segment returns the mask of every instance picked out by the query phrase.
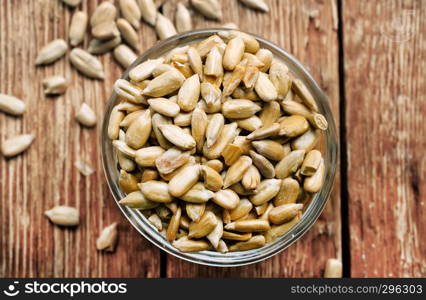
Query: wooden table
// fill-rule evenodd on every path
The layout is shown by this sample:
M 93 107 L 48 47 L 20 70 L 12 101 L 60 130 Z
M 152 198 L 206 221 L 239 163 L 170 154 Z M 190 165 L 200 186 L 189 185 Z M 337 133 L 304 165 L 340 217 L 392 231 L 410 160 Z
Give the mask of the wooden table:
M 31 132 L 38 136 L 28 152 L 13 159 L 0 158 L 0 277 L 18 276 L 161 277 L 295 277 L 322 276 L 326 259 L 336 257 L 343 260 L 345 276 L 362 277 L 426 276 L 426 221 L 425 215 L 426 183 L 426 127 L 424 119 L 426 112 L 426 1 L 404 0 L 325 0 L 269 1 L 271 10 L 268 14 L 259 13 L 244 7 L 236 1 L 223 1 L 224 21 L 237 23 L 241 29 L 263 36 L 290 52 L 306 65 L 329 97 L 340 134 L 340 169 L 332 196 L 325 211 L 312 229 L 289 249 L 263 262 L 246 267 L 222 269 L 195 265 L 172 257 L 159 250 L 138 234 L 121 215 L 108 190 L 100 163 L 99 125 L 94 129 L 84 129 L 75 122 L 74 115 L 83 100 L 95 109 L 100 121 L 114 81 L 122 72 L 109 53 L 101 57 L 107 74 L 104 82 L 84 78 L 70 66 L 68 56 L 50 66 L 34 68 L 34 61 L 38 49 L 54 38 L 66 38 L 73 11 L 56 0 L 2 0 L 0 6 L 0 92 L 15 95 L 28 103 L 28 110 L 22 119 L 0 114 L 0 138 Z M 80 208 L 82 223 L 76 230 L 62 229 L 51 225 L 42 213 L 58 203 Z M 96 252 L 95 243 L 99 230 L 114 221 L 119 222 L 119 246 L 114 254 Z M 64 75 L 73 82 L 63 97 L 45 98 L 41 84 L 42 78 L 56 74 Z M 155 31 L 144 23 L 140 31 L 142 52 L 156 43 Z M 87 177 L 82 176 L 72 164 L 80 158 L 91 162 L 97 173 Z M 194 23 L 197 29 L 217 25 L 194 14 Z M 82 10 L 92 13 L 100 0 L 83 0 Z M 163 7 L 164 14 L 171 16 L 178 1 L 170 0 Z M 84 47 L 90 42 L 86 36 Z

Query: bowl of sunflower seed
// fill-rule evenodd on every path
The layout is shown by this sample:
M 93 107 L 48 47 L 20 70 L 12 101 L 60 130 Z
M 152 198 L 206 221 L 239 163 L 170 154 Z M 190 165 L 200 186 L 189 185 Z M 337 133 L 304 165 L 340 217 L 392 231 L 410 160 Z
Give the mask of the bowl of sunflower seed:
M 310 229 L 321 213 L 332 190 L 337 164 L 338 149 L 335 126 L 328 99 L 308 71 L 291 55 L 271 42 L 242 31 L 222 29 L 207 29 L 183 33 L 160 42 L 137 59 L 114 84 L 103 122 L 102 145 L 103 166 L 111 193 L 124 215 L 142 235 L 160 248 L 179 258 L 196 263 L 215 266 L 238 266 L 261 261 L 278 253 L 289 246 Z

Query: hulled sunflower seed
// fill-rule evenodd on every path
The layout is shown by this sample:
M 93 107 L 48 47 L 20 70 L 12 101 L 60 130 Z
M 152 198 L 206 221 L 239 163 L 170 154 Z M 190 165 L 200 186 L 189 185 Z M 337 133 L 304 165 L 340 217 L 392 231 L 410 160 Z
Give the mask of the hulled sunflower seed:
M 135 158 L 136 151 L 128 146 L 124 141 L 118 140 L 114 140 L 112 143 L 115 148 L 121 153 L 129 157 Z
M 204 78 L 203 77 L 203 69 L 202 60 L 200 55 L 196 49 L 197 48 L 191 47 L 189 47 L 187 52 L 188 60 L 189 63 L 193 71 L 197 74 L 198 74 L 200 79 Z
M 157 8 L 153 0 L 138 0 L 138 2 L 142 16 L 145 22 L 146 22 L 152 26 L 155 26 L 157 15 Z
M 90 106 L 85 103 L 84 103 L 80 106 L 79 110 L 76 115 L 76 118 L 79 123 L 87 127 L 91 127 L 95 126 L 97 121 L 95 112 L 92 110 Z
M 70 60 L 72 65 L 79 71 L 83 74 L 89 77 L 97 79 L 104 79 L 105 75 L 103 69 L 102 63 L 95 57 L 86 51 L 79 48 L 74 48 L 70 53 Z
M 140 189 L 144 196 L 149 200 L 160 203 L 168 203 L 172 201 L 173 199 L 168 190 L 168 184 L 164 182 L 152 180 L 150 181 L 145 182 L 139 184 Z
M 227 210 L 231 210 L 237 207 L 240 201 L 239 197 L 233 190 L 229 189 L 223 189 L 225 190 L 220 190 L 216 192 L 212 200 L 215 203 L 221 207 Z
M 284 158 L 284 156 L 289 153 L 286 153 L 284 147 L 279 143 L 275 141 L 271 140 L 261 140 L 257 141 L 253 141 L 252 144 L 258 153 L 262 155 L 271 160 L 278 161 L 279 161 Z
M 306 191 L 311 193 L 315 193 L 319 191 L 323 185 L 325 176 L 325 170 L 324 159 L 321 159 L 320 165 L 319 165 L 317 170 L 316 171 L 312 176 L 305 178 L 303 187 Z
M 295 79 L 293 82 L 292 87 L 293 91 L 302 99 L 304 104 L 310 109 L 315 112 L 318 112 L 318 107 L 311 93 L 303 82 L 299 79 Z
M 252 237 L 252 233 L 232 233 L 234 232 L 223 231 L 223 239 L 229 240 L 242 241 L 246 241 L 250 239 Z
M 56 206 L 51 209 L 44 212 L 45 215 L 49 218 L 51 222 L 57 225 L 66 226 L 77 226 L 79 223 L 79 213 L 77 209 L 73 207 L 65 206 Z
M 243 119 L 248 118 L 252 116 L 256 113 L 261 110 L 261 107 L 255 103 L 249 100 L 241 99 L 234 99 L 236 100 L 231 100 L 227 101 L 222 104 L 222 111 L 223 115 L 227 118 L 239 119 Z
M 267 231 L 264 235 L 267 243 L 274 241 L 278 237 L 283 235 L 287 232 L 295 225 L 300 221 L 300 218 L 301 217 L 297 216 L 290 221 L 281 225 L 275 225 L 271 226 L 271 229 Z
M 237 123 L 239 127 L 245 130 L 250 131 L 254 131 L 260 128 L 263 124 L 260 118 L 255 115 L 245 119 L 240 119 L 236 120 Z
M 193 148 L 196 146 L 196 142 L 193 137 L 178 126 L 175 125 L 161 124 L 158 126 L 165 138 L 180 149 L 188 150 Z
M 136 31 L 135 30 L 127 20 L 120 17 L 117 21 L 117 26 L 120 32 L 123 39 L 128 45 L 134 49 L 134 50 L 139 51 L 139 37 Z
M 105 40 L 92 39 L 89 44 L 88 48 L 88 52 L 92 54 L 103 54 L 108 52 L 113 49 L 121 43 L 121 38 L 122 37 L 118 36 L 108 40 L 103 41 Z
M 262 122 L 263 126 L 267 126 L 271 125 L 277 121 L 281 115 L 280 106 L 278 102 L 277 101 L 273 101 L 271 102 L 265 103 L 259 117 Z
M 21 115 L 25 112 L 26 108 L 26 104 L 21 100 L 13 96 L 0 93 L 0 111 L 16 116 L 20 116 Z
M 308 131 L 296 138 L 291 141 L 291 148 L 294 150 L 304 150 L 308 152 L 309 151 L 313 149 L 316 145 L 320 137 L 319 129 L 315 130 L 309 129 Z
M 241 60 L 244 53 L 245 46 L 242 38 L 238 36 L 230 40 L 227 45 L 223 57 L 223 67 L 227 70 L 233 70 L 236 66 Z
M 175 17 L 175 22 L 177 31 L 180 33 L 191 30 L 192 28 L 192 23 L 191 16 L 187 8 L 182 3 L 178 3 L 177 6 Z
M 222 114 L 214 114 L 208 123 L 206 130 L 206 143 L 207 147 L 211 147 L 214 143 L 215 144 L 221 133 L 223 129 L 225 120 Z
M 1 150 L 2 154 L 6 157 L 12 157 L 17 155 L 23 152 L 28 149 L 35 137 L 35 135 L 33 134 L 22 134 L 24 135 L 20 135 L 10 138 L 6 139 L 1 145 Z
M 127 128 L 125 140 L 126 144 L 135 149 L 138 149 L 143 147 L 147 141 L 151 133 L 151 128 L 152 130 L 150 111 L 146 110 L 142 115 L 132 122 L 128 129 Z
M 230 166 L 228 170 L 224 179 L 224 188 L 227 188 L 235 183 L 239 182 L 242 178 L 247 169 L 252 165 L 252 160 L 250 157 L 246 156 L 241 156 L 234 164 Z
M 52 63 L 60 58 L 65 55 L 66 51 L 68 50 L 68 46 L 66 42 L 62 39 L 56 39 L 51 42 L 42 48 L 39 52 L 35 60 L 35 64 L 37 65 L 41 65 L 48 64 Z
M 117 243 L 118 237 L 117 223 L 115 222 L 110 225 L 104 228 L 101 232 L 97 240 L 96 241 L 96 246 L 98 250 L 102 250 L 110 252 L 114 252 Z
M 214 48 L 212 47 L 218 46 L 225 43 L 223 41 L 219 36 L 215 35 L 212 35 L 199 43 L 196 48 L 197 51 L 201 57 L 204 57 L 209 54 L 209 52 Z
M 274 208 L 269 212 L 269 219 L 273 224 L 280 225 L 287 222 L 291 221 L 302 209 L 303 208 L 303 204 L 298 204 L 292 203 L 294 204 L 284 204 Z
M 221 241 L 224 243 L 221 239 L 223 234 L 223 223 L 221 219 L 222 218 L 216 217 L 217 219 L 217 223 L 215 227 L 206 237 L 210 242 L 213 246 L 215 248 L 219 250 L 217 251 L 223 252 L 227 252 L 223 249 L 222 251 L 218 249 Z M 225 246 L 223 247 L 226 247 L 226 243 Z
M 240 31 L 234 30 L 231 30 L 227 31 L 222 31 L 218 33 L 219 36 L 227 40 L 229 40 L 239 36 L 243 39 L 245 46 L 245 51 L 253 54 L 257 53 L 260 47 L 259 42 L 252 36 L 246 33 Z
M 181 215 L 181 209 L 179 206 L 176 211 L 173 215 L 171 219 L 167 228 L 166 239 L 170 242 L 174 241 L 176 238 L 179 227 Z
M 200 240 L 193 240 L 187 239 L 189 238 L 185 236 L 180 238 L 172 243 L 173 247 L 174 247 L 183 252 L 195 252 L 200 251 L 207 250 L 209 249 L 209 245 L 206 241 Z
M 274 200 L 274 204 L 275 206 L 279 206 L 285 204 L 290 204 L 295 203 L 300 193 L 300 186 L 297 180 L 289 177 L 284 179 L 283 178 L 280 189 L 277 195 Z
M 262 72 L 259 72 L 258 78 L 257 80 L 254 88 L 256 92 L 263 101 L 267 102 L 276 100 L 278 96 L 277 91 L 275 87 L 271 81 L 269 79 L 268 75 Z
M 206 236 L 214 230 L 218 222 L 217 218 L 216 217 L 213 212 L 206 212 L 201 218 L 198 222 L 192 222 L 189 226 L 189 230 L 188 237 L 191 238 L 201 238 Z
M 68 86 L 68 83 L 66 79 L 62 76 L 56 75 L 58 76 L 52 76 L 47 78 L 43 80 L 43 86 L 45 95 L 57 95 L 65 93 L 66 90 Z
M 265 246 L 265 237 L 262 235 L 255 235 L 257 236 L 253 236 L 250 240 L 242 242 L 239 242 L 229 247 L 229 251 L 245 251 L 258 248 L 263 246 L 264 244 Z
M 155 97 L 162 97 L 171 93 L 175 91 L 180 88 L 185 80 L 185 77 L 177 70 L 172 70 L 164 73 L 150 81 L 147 87 L 143 90 L 143 94 L 148 96 Z
M 176 148 L 170 148 L 159 157 L 156 159 L 155 164 L 160 173 L 167 174 L 171 173 L 175 170 L 184 165 L 188 160 L 190 156 L 190 154 L 188 151 L 184 152 L 183 151 Z
M 72 46 L 76 46 L 82 42 L 87 28 L 88 22 L 88 17 L 86 13 L 82 11 L 78 11 L 73 14 L 69 30 L 69 39 L 70 43 Z
M 118 182 L 120 187 L 124 193 L 128 194 L 135 191 L 139 190 L 138 184 L 138 180 L 135 175 L 134 175 L 123 170 L 120 170 L 120 172 Z
M 342 265 L 341 261 L 337 259 L 332 258 L 327 260 L 325 269 L 324 273 L 324 277 L 327 278 L 341 278 L 342 276 Z
M 247 66 L 246 66 L 244 74 L 242 80 L 243 81 L 246 88 L 250 89 L 254 88 L 255 85 L 257 81 L 259 73 L 259 69 L 255 66 L 249 65 Z
M 312 113 L 312 114 L 308 119 L 309 121 L 312 125 L 314 127 L 321 130 L 326 130 L 328 127 L 328 123 L 326 119 L 322 114 L 316 113 Z
M 239 85 L 245 73 L 246 66 L 245 66 L 242 61 L 241 63 L 237 65 L 234 69 L 232 73 L 227 72 L 225 75 L 223 83 L 224 88 L 223 89 L 223 97 L 225 97 L 230 96 Z
M 205 101 L 208 108 L 212 108 L 214 106 L 221 105 L 221 90 L 217 87 L 209 83 L 205 82 L 204 82 L 202 83 L 201 84 L 201 94 L 202 96 Z
M 254 131 L 247 136 L 247 139 L 250 140 L 257 140 L 275 136 L 280 132 L 280 124 L 278 123 L 274 123 L 268 126 L 264 126 Z
M 155 111 L 165 116 L 170 117 L 174 117 L 178 115 L 180 111 L 180 109 L 178 105 L 167 99 L 163 98 L 153 98 L 148 100 L 148 102 L 151 108 Z
M 166 17 L 161 14 L 162 13 L 157 13 L 157 17 L 156 21 L 155 28 L 157 34 L 160 39 L 166 39 L 172 36 L 177 34 L 176 30 L 172 22 Z
M 223 72 L 222 59 L 223 61 L 222 55 L 216 46 L 214 46 L 207 55 L 205 64 L 204 69 L 204 74 L 212 76 L 217 77 L 223 76 Z
M 256 57 L 263 63 L 263 66 L 259 68 L 261 72 L 267 72 L 272 64 L 273 56 L 272 52 L 270 50 L 262 48 L 256 53 Z
M 307 120 L 302 116 L 298 115 L 293 115 L 283 119 L 280 123 L 280 127 L 281 127 L 279 134 L 282 135 L 289 137 L 295 137 L 300 135 L 306 132 L 309 128 L 309 124 Z
M 114 21 L 110 22 L 107 22 L 99 24 L 94 27 L 92 27 L 92 36 L 96 39 L 100 40 L 104 40 L 104 41 L 112 39 L 120 35 L 119 31 Z
M 238 145 L 232 144 L 228 144 L 224 149 L 221 154 L 223 156 L 225 164 L 229 166 L 233 165 L 240 157 L 243 153 L 243 152 L 242 148 Z
M 264 177 L 269 179 L 275 177 L 275 171 L 274 167 L 271 162 L 261 155 L 251 150 L 250 149 L 249 154 L 253 161 L 253 163 L 258 169 Z
M 138 5 L 135 0 L 119 0 L 119 5 L 121 13 L 126 20 L 136 29 L 138 29 L 140 25 L 141 13 L 141 12 Z
M 137 59 L 137 55 L 134 53 L 132 49 L 127 46 L 123 44 L 121 44 L 114 49 L 113 53 L 115 58 L 123 68 L 127 68 Z
M 119 136 L 120 126 L 121 121 L 124 119 L 125 115 L 116 105 L 112 110 L 110 116 L 108 124 L 108 137 L 113 140 L 117 140 Z
M 189 203 L 197 204 L 202 204 L 207 202 L 212 198 L 214 197 L 214 193 L 206 188 L 206 186 L 202 183 L 198 182 L 193 186 L 184 194 L 179 198 L 187 202 L 187 209 Z M 189 217 L 189 212 L 188 215 Z
M 263 12 L 269 12 L 269 6 L 263 1 L 265 0 L 241 0 L 239 1 L 251 8 L 259 10 Z
M 191 133 L 193 137 L 196 142 L 196 147 L 198 152 L 202 152 L 202 149 L 204 144 L 208 122 L 208 119 L 206 113 L 202 110 L 198 108 L 195 108 L 192 114 L 191 123 Z
M 277 91 L 278 99 L 281 100 L 285 98 L 291 87 L 291 83 L 292 83 L 291 79 L 288 73 L 288 67 L 282 62 L 278 60 L 274 59 L 270 67 L 269 72 L 269 78 L 275 87 Z
M 115 20 L 117 14 L 117 10 L 115 6 L 110 2 L 108 1 L 104 1 L 98 6 L 96 8 L 90 19 L 90 24 L 93 28 L 94 27 L 99 24 L 107 22 L 111 22 Z
M 244 220 L 236 221 L 228 224 L 223 227 L 227 230 L 229 230 L 241 232 L 261 232 L 269 230 L 270 228 L 268 221 L 256 219 L 257 220 Z
M 162 147 L 158 146 L 152 146 L 148 147 L 145 147 L 140 149 L 136 151 L 135 156 L 135 161 L 139 166 L 146 167 L 154 167 L 156 166 L 155 162 L 165 151 Z
M 223 184 L 223 180 L 218 171 L 214 169 L 207 165 L 201 167 L 201 173 L 204 180 L 204 183 L 205 187 L 212 191 L 216 192 L 220 190 L 222 188 Z
M 194 8 L 207 18 L 220 21 L 222 18 L 222 9 L 220 3 L 216 0 L 191 0 L 191 3 Z
M 175 197 L 180 197 L 193 187 L 198 180 L 200 173 L 200 165 L 190 165 L 185 167 L 181 170 L 169 181 L 168 188 L 171 195 Z
M 230 211 L 230 215 L 231 221 L 234 221 L 240 219 L 248 214 L 251 210 L 253 206 L 251 202 L 249 200 L 245 199 L 241 199 L 237 207 Z
M 92 35 L 97 39 L 104 40 L 110 39 L 117 36 L 119 33 L 117 28 L 115 24 L 115 19 L 117 15 L 117 9 L 112 3 L 108 1 L 104 1 L 96 8 L 90 19 L 91 31 Z
M 173 119 L 174 124 L 180 127 L 186 127 L 191 125 L 192 116 L 192 112 L 186 112 L 188 113 L 181 112 Z M 188 128 L 184 128 L 185 131 L 186 129 L 189 133 L 190 131 L 190 129 Z
M 142 182 L 146 182 L 152 180 L 157 180 L 159 176 L 158 171 L 150 169 L 145 169 L 142 173 L 141 183 Z
M 143 102 L 143 100 L 142 91 L 134 85 L 129 82 L 129 81 L 122 79 L 118 79 L 114 84 L 114 90 L 117 94 L 119 96 L 125 99 L 130 102 L 139 104 Z
M 130 193 L 123 198 L 119 201 L 119 204 L 124 205 L 131 208 L 139 209 L 143 210 L 150 209 L 157 207 L 159 204 L 158 202 L 154 202 L 149 200 L 145 197 L 141 191 L 135 191 Z
M 310 150 L 306 155 L 301 167 L 301 174 L 305 176 L 311 176 L 315 174 L 315 173 L 318 169 L 320 165 L 322 160 L 322 155 L 320 154 L 322 153 L 317 150 Z
M 291 152 L 286 156 L 275 166 L 275 171 L 277 179 L 278 178 L 283 179 L 289 176 L 293 173 L 300 167 L 302 163 L 304 158 L 305 152 L 304 150 L 294 150 Z
M 160 58 L 156 59 L 150 59 L 140 64 L 135 67 L 129 72 L 129 76 L 131 80 L 136 82 L 140 82 L 146 79 L 152 75 L 152 73 L 156 67 L 160 65 L 164 62 L 164 58 Z
M 178 93 L 178 97 L 177 102 L 182 110 L 188 112 L 193 110 L 196 106 L 199 99 L 200 93 L 200 85 L 199 76 L 196 74 L 186 79 L 180 88 Z
M 261 180 L 261 176 L 259 170 L 253 165 L 251 165 L 246 171 L 244 174 L 241 182 L 244 188 L 248 190 L 255 190 L 259 184 Z
M 148 220 L 157 230 L 161 231 L 163 228 L 163 226 L 160 217 L 156 214 L 152 214 L 148 219 Z M 182 217 L 180 221 L 182 222 Z
M 256 194 L 251 196 L 249 198 L 252 203 L 257 206 L 265 203 L 274 198 L 278 193 L 280 189 L 281 184 L 281 180 L 277 179 L 266 179 L 262 181 L 261 181 L 256 190 Z
M 209 160 L 203 164 L 211 168 L 217 172 L 221 172 L 223 169 L 223 164 L 220 160 L 214 159 L 213 160 Z

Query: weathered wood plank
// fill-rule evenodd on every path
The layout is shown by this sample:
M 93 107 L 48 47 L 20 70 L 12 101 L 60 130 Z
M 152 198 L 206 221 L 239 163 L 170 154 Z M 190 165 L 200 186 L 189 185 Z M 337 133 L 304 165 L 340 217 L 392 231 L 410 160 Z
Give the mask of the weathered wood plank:
M 36 134 L 36 139 L 29 151 L 19 157 L 8 160 L 0 157 L 0 277 L 19 276 L 46 277 L 59 276 L 118 277 L 122 276 L 153 277 L 159 276 L 160 270 L 159 250 L 139 235 L 122 216 L 109 193 L 101 166 L 100 131 L 104 108 L 112 89 L 112 84 L 122 71 L 113 60 L 111 53 L 101 57 L 107 75 L 105 81 L 95 81 L 82 77 L 69 65 L 68 56 L 49 66 L 35 68 L 34 63 L 37 50 L 55 38 L 66 38 L 73 10 L 55 0 L 20 1 L 3 0 L 0 7 L 0 92 L 14 95 L 24 100 L 29 107 L 23 118 L 14 118 L 0 113 L 0 140 L 21 133 L 32 132 Z M 66 204 L 78 207 L 81 213 L 81 224 L 76 230 L 62 229 L 49 223 L 43 212 L 57 204 Z M 118 248 L 115 254 L 102 254 L 96 251 L 95 242 L 100 229 L 114 221 L 118 221 L 120 234 Z M 45 98 L 41 85 L 42 78 L 58 74 L 64 75 L 72 83 L 63 97 Z M 83 101 L 89 104 L 96 112 L 99 122 L 96 129 L 84 129 L 77 124 L 74 118 L 75 113 Z M 141 27 L 140 34 L 142 40 L 141 49 L 145 50 L 156 42 L 154 30 L 146 25 Z M 90 162 L 97 172 L 89 177 L 83 177 L 72 164 L 80 158 Z M 100 1 L 84 1 L 80 8 L 91 13 Z M 89 41 L 88 35 L 84 44 L 85 49 Z
M 346 119 L 348 154 L 348 169 L 351 269 L 351 275 L 355 277 L 373 276 L 378 277 L 392 277 L 405 276 L 424 277 L 426 273 L 426 242 L 424 238 L 426 233 L 425 206 L 426 184 L 426 161 L 424 157 L 424 151 L 426 147 L 426 127 L 423 122 L 426 109 L 424 98 L 426 91 L 426 29 L 426 1 L 380 0 L 382 1 L 345 1 L 343 7 L 345 72 L 346 84 Z
M 268 1 L 272 11 L 268 14 L 259 13 L 244 6 L 235 1 L 222 1 L 224 17 L 222 23 L 233 22 L 237 24 L 240 29 L 260 35 L 279 45 L 294 55 L 304 64 L 309 67 L 313 75 L 330 98 L 331 104 L 337 122 L 339 113 L 338 47 L 337 30 L 337 7 L 335 1 L 280 1 Z M 167 276 L 172 277 L 279 277 L 321 276 L 327 257 L 341 257 L 340 189 L 340 181 L 337 180 L 335 190 L 326 210 L 313 228 L 299 241 L 284 252 L 265 261 L 251 266 L 224 269 L 199 266 L 168 256 L 167 267 Z M 205 20 L 197 12 L 193 13 L 194 28 L 217 27 L 220 23 Z M 173 19 L 175 4 L 180 1 L 169 1 L 164 7 L 164 13 Z

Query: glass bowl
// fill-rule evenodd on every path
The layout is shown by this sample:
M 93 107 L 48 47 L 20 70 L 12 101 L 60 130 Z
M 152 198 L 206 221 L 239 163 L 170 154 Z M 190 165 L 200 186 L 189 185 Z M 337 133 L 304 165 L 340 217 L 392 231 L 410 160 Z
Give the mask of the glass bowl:
M 118 206 L 130 223 L 147 239 L 161 249 L 174 256 L 190 262 L 211 266 L 232 267 L 250 264 L 264 260 L 284 250 L 297 240 L 311 228 L 321 213 L 330 195 L 333 186 L 337 163 L 338 147 L 336 136 L 336 129 L 328 99 L 307 70 L 293 56 L 274 44 L 257 36 L 253 35 L 258 41 L 261 47 L 271 50 L 275 57 L 282 60 L 293 74 L 304 82 L 313 95 L 318 105 L 320 113 L 324 115 L 328 122 L 328 129 L 323 134 L 320 147 L 324 157 L 326 172 L 324 184 L 321 190 L 313 196 L 303 214 L 301 220 L 286 233 L 278 238 L 273 242 L 267 244 L 260 248 L 247 251 L 222 253 L 211 251 L 204 251 L 193 253 L 184 253 L 173 247 L 149 222 L 139 210 L 128 208 L 117 203 L 126 195 L 118 187 L 118 178 L 119 174 L 112 144 L 108 137 L 107 130 L 109 117 L 113 107 L 117 101 L 117 95 L 113 92 L 108 102 L 103 122 L 101 139 L 103 167 L 110 190 Z M 156 58 L 165 54 L 174 48 L 179 47 L 196 42 L 225 29 L 209 29 L 193 31 L 174 36 L 157 44 L 142 55 L 124 72 L 122 78 L 127 79 L 129 70 L 146 60 Z

